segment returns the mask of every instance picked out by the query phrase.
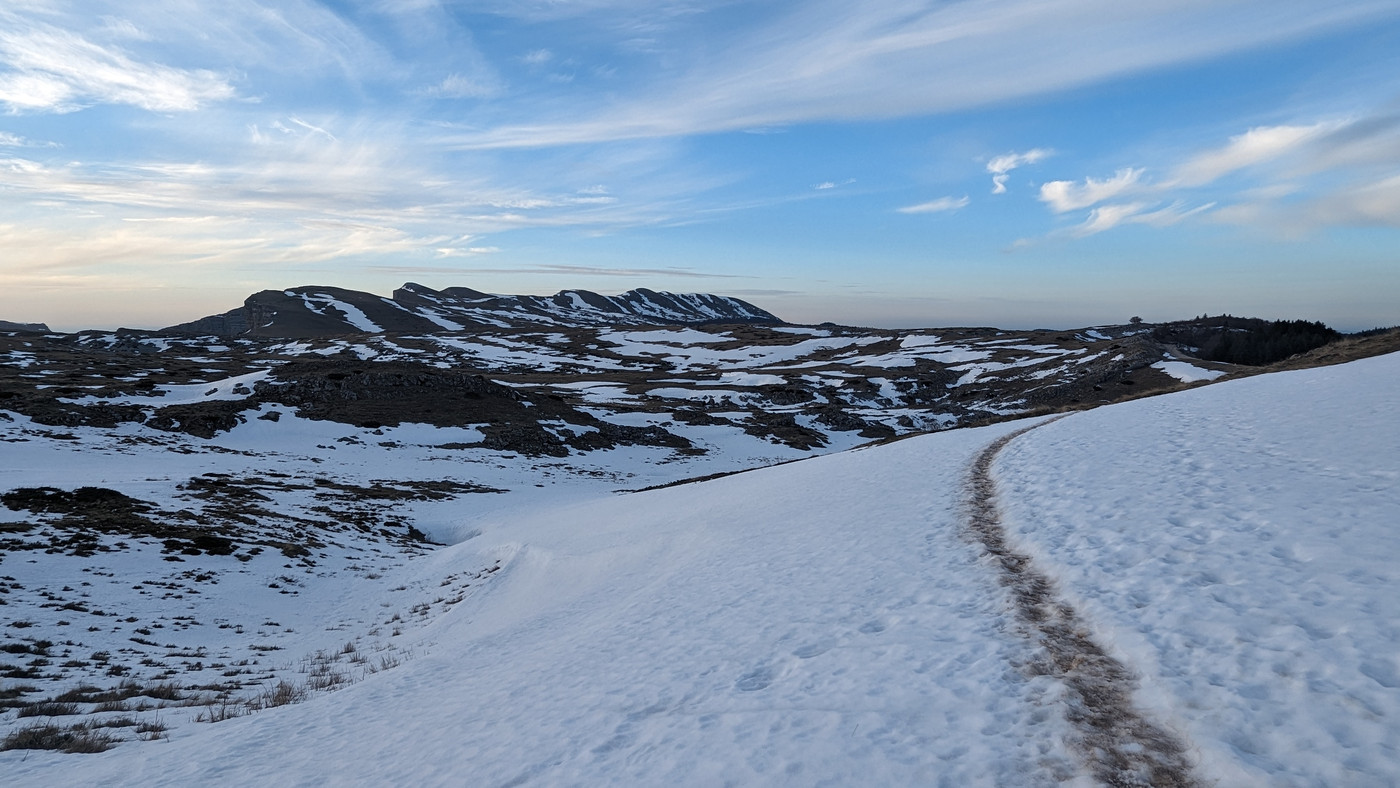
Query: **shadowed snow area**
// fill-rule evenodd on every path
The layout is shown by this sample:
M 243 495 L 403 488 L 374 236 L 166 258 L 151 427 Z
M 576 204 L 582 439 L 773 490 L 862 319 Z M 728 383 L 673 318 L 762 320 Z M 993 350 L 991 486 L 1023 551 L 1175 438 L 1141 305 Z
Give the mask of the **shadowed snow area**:
M 396 646 L 412 658 L 342 689 L 218 724 L 173 726 L 169 742 L 129 742 L 101 754 L 0 751 L 0 774 L 11 785 L 720 785 L 1093 785 L 1093 771 L 1072 747 L 1071 696 L 1061 679 L 1037 669 L 1043 646 L 1023 634 L 1012 599 L 980 545 L 967 538 L 967 478 L 977 456 L 1024 422 L 934 434 L 689 485 L 587 500 L 476 495 L 433 504 L 434 517 L 475 526 L 457 544 L 405 561 L 379 586 L 361 588 L 340 604 L 372 613 L 384 588 L 426 586 L 451 573 L 501 568 Z M 1394 592 L 1400 580 L 1400 466 L 1400 354 L 1345 365 L 1249 378 L 1069 415 L 1011 440 L 990 465 L 1001 526 L 1012 549 L 1034 561 L 1099 645 L 1137 678 L 1131 699 L 1150 719 L 1179 736 L 1202 784 L 1377 785 L 1400 783 L 1400 608 Z

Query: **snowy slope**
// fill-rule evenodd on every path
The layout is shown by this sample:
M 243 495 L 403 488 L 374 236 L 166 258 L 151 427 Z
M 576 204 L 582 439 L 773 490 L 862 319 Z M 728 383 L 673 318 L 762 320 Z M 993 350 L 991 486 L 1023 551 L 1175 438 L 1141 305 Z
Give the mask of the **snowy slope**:
M 338 691 L 219 724 L 175 726 L 168 742 L 127 743 L 100 755 L 0 752 L 0 771 L 11 784 L 541 784 L 1093 784 L 1071 741 L 1064 689 L 1053 675 L 1034 675 L 1040 646 L 1018 627 L 996 566 L 966 534 L 969 466 L 986 446 L 1026 423 L 935 434 L 686 486 L 590 500 L 531 499 L 476 510 L 472 496 L 436 505 L 435 515 L 473 537 L 398 567 L 384 582 L 427 587 L 440 577 L 500 562 L 493 581 L 412 633 L 398 647 L 414 658 Z M 1180 735 L 1204 784 L 1383 785 L 1400 782 L 1395 720 L 1400 713 L 1396 581 L 1400 579 L 1400 470 L 1397 465 L 1400 354 L 1341 366 L 1251 378 L 1071 415 L 1013 439 L 992 466 L 1009 539 L 1052 579 L 1101 645 L 1141 678 L 1133 696 L 1144 713 Z M 346 603 L 372 612 L 375 597 L 363 589 Z
M 1400 428 L 1400 354 L 1337 366 L 1265 376 L 1096 410 L 1036 430 L 1008 446 L 998 470 L 1014 537 L 1062 582 L 1103 635 L 1144 677 L 1147 699 L 1164 710 L 1199 748 L 1204 770 L 1231 785 L 1400 785 Z
M 1029 648 L 1009 635 L 991 576 L 977 570 L 977 551 L 958 537 L 957 503 L 963 464 L 1004 426 L 834 456 L 695 485 L 488 519 L 473 540 L 433 556 L 434 567 L 481 564 L 479 553 L 506 559 L 502 576 L 488 593 L 457 607 L 425 634 L 422 657 L 332 695 L 220 724 L 182 728 L 171 742 L 87 757 L 2 754 L 0 764 L 24 782 L 113 780 L 145 784 L 234 783 L 307 784 L 442 783 L 505 784 L 520 777 L 548 784 L 709 784 L 783 781 L 905 784 L 945 777 L 965 785 L 1037 775 L 1045 785 L 1074 768 L 1060 745 L 1055 715 L 1034 710 L 1047 687 L 1025 679 L 1013 668 Z

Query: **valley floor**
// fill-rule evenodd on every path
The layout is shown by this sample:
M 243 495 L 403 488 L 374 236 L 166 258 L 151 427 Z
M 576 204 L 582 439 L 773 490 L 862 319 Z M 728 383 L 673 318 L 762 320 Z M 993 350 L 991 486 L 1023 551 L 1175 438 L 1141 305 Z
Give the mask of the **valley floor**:
M 1018 609 L 1004 563 L 970 532 L 973 462 L 994 441 L 1024 427 L 987 468 L 1005 542 L 1052 582 L 1055 598 L 1076 612 L 1081 636 L 1127 669 L 1122 683 L 1137 714 L 1181 741 L 1190 779 L 1203 785 L 1385 785 L 1400 782 L 1400 463 L 1400 354 L 1338 366 L 1255 377 L 1045 420 L 945 432 L 687 485 L 619 496 L 461 497 L 425 508 L 457 544 L 385 563 L 383 580 L 346 586 L 334 602 L 280 595 L 287 617 L 265 635 L 278 646 L 391 643 L 396 664 L 331 693 L 211 725 L 172 720 L 167 741 L 127 742 L 100 754 L 0 751 L 0 773 L 12 785 L 343 785 L 348 784 L 629 785 L 1092 785 L 1105 779 L 1086 743 L 1070 667 L 1049 670 L 1046 639 Z M 431 612 L 395 633 L 366 634 L 408 603 L 395 595 L 421 595 Z M 296 638 L 273 632 L 323 625 L 339 628 Z M 26 559 L 13 553 L 0 567 L 13 578 Z M 456 602 L 427 602 L 436 587 Z

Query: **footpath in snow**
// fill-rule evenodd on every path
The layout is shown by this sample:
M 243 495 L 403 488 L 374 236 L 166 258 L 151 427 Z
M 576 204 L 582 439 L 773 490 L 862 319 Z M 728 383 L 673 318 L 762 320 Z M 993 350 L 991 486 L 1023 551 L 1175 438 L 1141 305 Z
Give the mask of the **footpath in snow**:
M 1225 785 L 1400 785 L 1400 417 L 1400 353 L 1337 366 L 1262 376 L 1077 414 L 1028 433 L 1005 447 L 995 468 L 1009 540 L 1058 581 L 1067 598 L 1096 627 L 1095 638 L 1142 675 L 1137 699 L 1157 718 L 1170 723 L 1195 746 L 1201 774 Z

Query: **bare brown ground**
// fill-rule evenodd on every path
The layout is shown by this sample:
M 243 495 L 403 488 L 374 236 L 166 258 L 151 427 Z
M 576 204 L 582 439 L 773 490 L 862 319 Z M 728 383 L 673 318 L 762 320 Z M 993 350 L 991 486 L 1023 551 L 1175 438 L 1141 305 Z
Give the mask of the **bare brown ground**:
M 1131 702 L 1136 679 L 1131 671 L 1094 642 L 1081 616 L 1059 596 L 1052 580 L 1034 566 L 1030 558 L 1008 546 L 995 500 L 996 489 L 990 468 L 1002 447 L 1034 426 L 1008 434 L 989 445 L 973 463 L 968 481 L 969 499 L 968 536 L 983 547 L 998 569 L 1000 583 L 1008 590 L 1025 635 L 1036 640 L 1044 652 L 1033 670 L 1060 680 L 1068 690 L 1066 716 L 1075 732 L 1071 745 L 1081 756 L 1096 779 L 1108 786 L 1198 786 L 1184 744 L 1171 732 L 1146 718 Z

